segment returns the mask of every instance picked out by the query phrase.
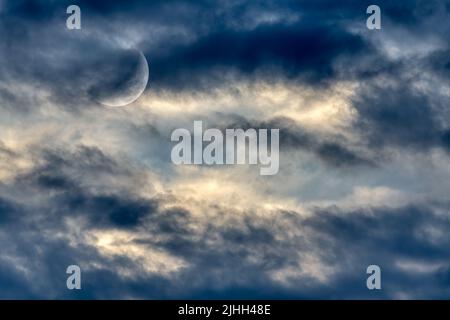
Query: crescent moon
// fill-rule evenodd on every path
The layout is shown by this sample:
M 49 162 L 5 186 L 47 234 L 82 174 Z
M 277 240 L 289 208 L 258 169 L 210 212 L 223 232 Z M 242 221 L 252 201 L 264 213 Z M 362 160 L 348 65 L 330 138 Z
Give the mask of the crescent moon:
M 105 106 L 112 107 L 120 107 L 125 106 L 137 100 L 145 90 L 149 79 L 149 68 L 148 63 L 144 55 L 141 51 L 138 51 L 139 57 L 134 73 L 119 85 L 114 87 L 114 90 L 107 90 L 103 93 L 99 93 L 97 97 L 98 102 Z

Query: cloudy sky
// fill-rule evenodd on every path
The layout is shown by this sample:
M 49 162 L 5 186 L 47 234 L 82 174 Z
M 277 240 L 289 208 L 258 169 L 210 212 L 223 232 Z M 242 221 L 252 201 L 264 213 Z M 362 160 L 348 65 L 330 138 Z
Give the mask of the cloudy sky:
M 0 0 L 0 298 L 121 299 L 272 298 L 371 299 L 450 298 L 450 39 L 450 2 L 445 0 L 365 1 L 308 0 L 136 1 Z M 280 170 L 276 176 L 260 176 L 258 166 L 176 166 L 170 161 L 171 133 L 175 128 L 192 128 L 194 120 L 201 120 L 209 128 L 280 128 Z M 129 74 L 136 62 L 122 57 L 130 49 L 141 51 L 148 61 L 151 74 L 146 90 L 138 100 L 124 107 L 108 107 L 100 104 L 92 89 Z M 382 291 L 366 289 L 366 268 L 373 263 L 382 269 Z M 82 269 L 82 291 L 66 289 L 66 267 L 75 264 Z M 66 29 L 66 7 L 73 3 L 81 7 L 82 30 Z M 381 6 L 382 30 L 366 29 L 367 8 L 371 3 Z

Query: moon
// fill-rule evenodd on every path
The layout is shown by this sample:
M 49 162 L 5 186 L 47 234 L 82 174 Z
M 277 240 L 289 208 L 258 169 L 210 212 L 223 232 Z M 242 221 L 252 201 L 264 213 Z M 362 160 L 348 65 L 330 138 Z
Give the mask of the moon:
M 130 104 L 138 99 L 146 89 L 149 77 L 149 68 L 148 63 L 144 55 L 141 51 L 133 50 L 127 50 L 111 61 L 104 62 L 102 67 L 98 68 L 102 79 L 101 84 L 94 88 L 93 92 L 96 101 L 105 106 L 112 107 L 121 107 Z

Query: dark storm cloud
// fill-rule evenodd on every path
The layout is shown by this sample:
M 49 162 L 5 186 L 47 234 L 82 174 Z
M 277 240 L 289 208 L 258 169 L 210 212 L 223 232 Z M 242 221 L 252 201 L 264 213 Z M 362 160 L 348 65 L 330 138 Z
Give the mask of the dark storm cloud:
M 74 153 L 47 153 L 47 162 L 32 172 L 17 179 L 7 188 L 20 190 L 44 198 L 40 203 L 30 202 L 19 196 L 20 204 L 2 199 L 0 203 L 1 223 L 5 231 L 0 236 L 6 235 L 12 251 L 3 251 L 4 255 L 13 255 L 39 276 L 35 283 L 24 282 L 25 275 L 19 271 L 11 272 L 11 263 L 0 259 L 0 269 L 9 274 L 7 278 L 0 277 L 0 283 L 5 290 L 1 298 L 116 298 L 121 297 L 158 298 L 171 297 L 175 294 L 187 297 L 199 297 L 206 293 L 205 282 L 217 282 L 219 291 L 213 294 L 224 296 L 223 290 L 245 296 L 245 292 L 256 293 L 256 286 L 264 286 L 267 280 L 265 273 L 257 270 L 262 266 L 248 261 L 250 250 L 265 248 L 268 256 L 266 270 L 282 265 L 289 255 L 283 253 L 281 243 L 276 245 L 275 239 L 265 226 L 254 225 L 250 218 L 235 221 L 234 225 L 223 229 L 213 225 L 209 226 L 204 234 L 195 231 L 196 220 L 189 211 L 181 207 L 164 210 L 158 208 L 157 202 L 130 195 L 105 190 L 103 194 L 92 194 L 75 177 L 80 173 L 102 171 L 108 175 L 117 175 L 113 160 L 105 161 L 104 171 L 99 165 L 98 159 L 108 160 L 107 156 L 94 149 L 84 148 Z M 102 228 L 106 230 L 132 228 L 151 233 L 153 238 L 137 243 L 163 249 L 189 262 L 192 266 L 180 275 L 180 283 L 176 284 L 156 274 L 148 275 L 126 257 L 107 258 L 99 254 L 95 248 L 81 242 L 75 246 L 69 245 L 67 241 L 53 235 L 67 232 L 66 218 L 80 216 L 88 220 L 87 228 Z M 65 289 L 65 268 L 71 264 L 87 264 L 91 263 L 118 268 L 126 266 L 137 273 L 134 278 L 124 278 L 109 268 L 83 271 L 83 291 L 78 294 Z M 213 246 L 207 245 L 208 238 L 219 236 L 219 242 Z M 234 273 L 252 275 L 236 281 Z M 275 283 L 270 290 L 261 297 L 279 291 Z M 78 169 L 73 177 L 68 174 L 74 167 Z
M 128 198 L 122 195 L 104 195 L 98 196 L 79 192 L 74 194 L 69 194 L 58 199 L 57 202 L 61 203 L 61 208 L 67 210 L 67 212 L 76 213 L 87 214 L 92 225 L 98 227 L 112 224 L 117 227 L 128 228 L 139 226 L 143 218 L 155 211 L 157 204 L 150 201 L 139 199 Z
M 100 177 L 98 175 L 115 176 L 125 178 L 131 173 L 124 169 L 112 159 L 96 148 L 80 147 L 76 153 L 48 152 L 45 156 L 45 164 L 37 168 L 30 173 L 18 177 L 15 181 L 28 187 L 34 187 L 41 191 L 49 190 L 55 191 L 47 200 L 54 205 L 59 214 L 72 216 L 81 215 L 88 216 L 90 223 L 98 228 L 112 226 L 123 228 L 132 228 L 140 225 L 141 219 L 156 212 L 158 205 L 157 201 L 145 200 L 133 195 L 130 191 L 116 190 L 111 187 L 101 191 L 89 191 L 84 184 L 89 175 Z M 80 172 L 86 178 L 79 179 Z
M 39 32 L 32 28 L 27 28 L 24 32 L 28 34 L 25 39 L 21 36 L 11 40 L 11 45 L 0 44 L 4 54 L 0 56 L 0 61 L 4 70 L 1 76 L 7 87 L 0 89 L 2 94 L 0 98 L 7 108 L 18 111 L 27 112 L 37 108 L 39 104 L 34 95 L 27 92 L 18 95 L 15 91 L 17 84 L 29 86 L 30 90 L 50 92 L 49 100 L 62 108 L 76 112 L 82 110 L 88 106 L 98 106 L 99 92 L 103 92 L 100 83 L 104 87 L 103 91 L 119 87 L 132 76 L 132 72 L 136 70 L 136 64 L 139 58 L 137 53 L 110 47 L 106 44 L 93 38 L 85 37 L 79 34 L 72 37 L 62 27 L 55 31 L 51 30 L 47 35 L 42 36 L 43 31 Z M 11 25 L 5 25 L 9 29 Z
M 318 88 L 334 80 L 365 81 L 354 102 L 360 117 L 359 126 L 366 135 L 369 147 L 393 144 L 421 148 L 438 144 L 447 149 L 446 136 L 449 127 L 442 126 L 427 94 L 415 92 L 411 82 L 401 75 L 408 73 L 408 66 L 420 64 L 421 68 L 448 77 L 445 51 L 420 59 L 410 58 L 404 63 L 389 61 L 379 49 L 360 35 L 348 32 L 345 24 L 356 19 L 364 25 L 366 4 L 354 0 L 341 5 L 331 1 L 296 1 L 241 3 L 225 7 L 220 3 L 180 1 L 162 2 L 132 1 L 126 5 L 119 1 L 80 2 L 83 16 L 83 30 L 71 32 L 65 29 L 65 2 L 29 1 L 6 2 L 0 25 L 2 39 L 0 60 L 2 71 L 0 76 L 7 87 L 0 88 L 2 107 L 21 111 L 29 111 L 35 103 L 32 97 L 24 94 L 14 95 L 15 83 L 27 83 L 35 90 L 50 90 L 50 98 L 60 106 L 74 111 L 96 103 L 92 88 L 109 79 L 111 74 L 126 75 L 135 62 L 123 63 L 115 69 L 120 51 L 103 37 L 113 27 L 120 29 L 121 23 L 132 21 L 148 25 L 149 38 L 141 38 L 140 46 L 150 62 L 152 90 L 166 89 L 175 90 L 205 90 L 226 85 L 227 73 L 233 73 L 232 79 L 301 81 Z M 439 1 L 409 1 L 398 3 L 381 1 L 380 5 L 385 18 L 391 20 L 397 26 L 406 26 L 425 36 L 431 32 L 429 24 L 423 22 L 444 9 Z M 246 13 L 271 11 L 298 14 L 300 19 L 292 22 L 282 20 L 245 28 Z M 331 149 L 329 144 L 319 149 L 318 155 L 333 164 L 330 153 L 347 159 L 354 163 L 360 162 L 358 157 L 353 157 L 347 147 L 335 144 Z M 177 26 L 179 35 L 158 39 L 156 47 L 150 31 L 156 27 Z M 380 87 L 372 80 L 376 77 L 387 76 L 393 81 L 397 74 L 404 82 L 394 88 Z M 86 36 L 96 29 L 101 36 Z M 146 33 L 145 26 L 135 32 Z M 287 141 L 289 133 L 282 133 Z
M 368 87 L 366 94 L 362 93 L 358 98 L 358 102 L 355 105 L 361 115 L 362 126 L 364 126 L 364 130 L 370 131 L 374 133 L 371 137 L 373 144 L 400 144 L 407 143 L 427 146 L 435 138 L 437 124 L 430 107 L 430 102 L 427 96 L 413 91 L 410 84 L 404 84 L 396 88 L 390 87 L 386 88 Z
M 224 131 L 228 128 L 242 129 L 247 130 L 252 128 L 256 130 L 261 129 L 279 129 L 280 133 L 279 137 L 280 151 L 304 151 L 312 153 L 327 165 L 333 168 L 361 168 L 374 167 L 379 159 L 376 157 L 369 158 L 358 151 L 353 151 L 346 146 L 348 143 L 345 138 L 338 134 L 331 136 L 330 135 L 322 137 L 308 132 L 301 127 L 296 121 L 287 117 L 278 117 L 260 122 L 240 116 L 232 114 L 220 114 L 221 123 L 210 126 L 220 128 Z
M 410 148 L 414 148 L 425 151 L 435 146 L 439 146 L 447 148 L 446 139 L 446 134 L 447 130 L 441 119 L 442 115 L 438 108 L 433 101 L 435 97 L 413 90 L 413 84 L 405 80 L 405 83 L 396 83 L 395 86 L 383 87 L 385 86 L 371 85 L 363 86 L 353 104 L 359 113 L 359 118 L 358 125 L 362 135 L 367 137 L 367 142 L 370 147 L 376 147 L 393 146 Z M 441 104 L 448 100 L 448 98 L 441 98 Z
M 384 271 L 383 276 L 385 283 L 385 297 L 396 297 L 395 292 L 411 293 L 414 298 L 446 298 L 450 293 L 447 286 L 441 279 L 447 277 L 450 252 L 446 249 L 449 244 L 449 238 L 444 236 L 434 239 L 430 236 L 450 229 L 450 221 L 448 217 L 436 214 L 432 206 L 419 205 L 405 207 L 397 209 L 381 208 L 375 210 L 343 212 L 339 209 L 319 210 L 316 216 L 308 219 L 305 223 L 321 242 L 322 250 L 328 251 L 327 257 L 332 260 L 342 260 L 338 263 L 348 268 L 341 277 L 337 277 L 333 286 L 346 290 L 354 296 L 371 296 L 363 287 L 353 292 L 358 287 L 350 283 L 346 283 L 349 278 L 358 279 L 358 273 L 371 264 L 379 264 Z M 438 266 L 429 272 L 418 276 L 418 270 L 406 270 L 401 268 L 397 262 L 406 260 Z M 447 208 L 449 204 L 441 204 L 441 208 Z
M 274 118 L 260 127 L 280 128 L 280 146 L 286 150 L 292 149 L 295 150 L 308 150 L 314 154 L 326 164 L 332 167 L 370 167 L 375 165 L 378 159 L 367 159 L 366 155 L 358 154 L 359 152 L 348 149 L 346 139 L 339 135 L 332 137 L 320 137 L 307 133 L 298 125 L 293 121 L 288 118 Z
M 258 221 L 251 219 L 231 219 L 228 227 L 211 225 L 200 238 L 189 231 L 189 224 L 194 222 L 192 217 L 188 215 L 177 221 L 178 227 L 173 230 L 174 236 L 158 243 L 163 247 L 191 262 L 191 267 L 179 274 L 180 283 L 185 283 L 179 294 L 186 298 L 224 298 L 231 297 L 248 298 L 252 297 L 267 298 L 394 298 L 407 293 L 416 298 L 444 298 L 450 295 L 445 281 L 448 277 L 448 270 L 445 266 L 450 262 L 449 241 L 447 237 L 432 239 L 427 232 L 433 229 L 444 233 L 450 229 L 450 221 L 447 217 L 436 214 L 432 206 L 419 205 L 397 208 L 362 209 L 353 211 L 343 211 L 337 208 L 319 209 L 312 217 L 304 218 L 294 212 L 281 212 L 275 217 L 262 218 Z M 316 254 L 322 263 L 333 268 L 331 274 L 324 274 L 329 280 L 325 283 L 318 283 L 307 276 L 290 280 L 291 286 L 287 287 L 273 280 L 269 275 L 271 271 L 286 267 L 301 270 L 302 263 L 308 264 L 300 254 L 309 252 Z M 365 287 L 366 267 L 372 264 L 380 265 L 383 273 L 383 292 L 371 292 Z M 420 270 L 408 270 L 401 267 L 400 261 L 412 261 L 419 264 L 426 263 L 438 266 L 423 275 Z M 298 236 L 284 236 L 287 230 Z M 183 225 L 185 233 L 178 233 Z M 215 285 L 209 286 L 213 280 Z M 447 207 L 444 203 L 441 208 Z
M 74 240 L 80 243 L 74 246 L 56 234 L 67 234 L 67 218 L 85 217 L 88 229 L 114 229 L 121 230 L 142 227 L 141 219 L 158 213 L 158 201 L 140 198 L 130 190 L 126 193 L 109 186 L 103 190 L 89 191 L 85 184 L 88 176 L 92 175 L 97 179 L 109 179 L 126 175 L 133 180 L 132 173 L 120 167 L 117 162 L 97 149 L 82 147 L 75 152 L 67 152 L 47 150 L 44 156 L 45 162 L 29 173 L 18 177 L 7 184 L 0 184 L 0 192 L 8 195 L 8 199 L 0 198 L 0 238 L 5 247 L 0 256 L 0 286 L 2 290 L 0 298 L 4 299 L 31 298 L 100 298 L 129 297 L 130 295 L 156 297 L 156 294 L 163 294 L 166 280 L 157 276 L 148 276 L 144 273 L 136 279 L 124 279 L 108 267 L 139 269 L 128 257 L 103 257 L 94 246 L 84 243 L 82 237 Z M 72 264 L 80 264 L 83 270 L 83 282 L 85 286 L 79 294 L 66 289 L 66 267 Z M 161 230 L 169 230 L 170 221 L 161 219 Z M 90 272 L 88 266 L 91 262 L 104 266 Z M 158 287 L 157 293 L 152 293 L 154 286 Z M 41 201 L 32 201 L 33 196 Z
M 115 160 L 95 148 L 82 148 L 75 152 L 47 152 L 46 162 L 31 173 L 12 181 L 7 187 L 10 191 L 16 189 L 26 194 L 30 192 L 45 201 L 35 202 L 22 197 L 0 200 L 0 235 L 7 243 L 2 258 L 12 254 L 20 261 L 28 261 L 28 267 L 40 275 L 35 283 L 26 282 L 22 271 L 13 268 L 8 260 L 0 259 L 0 269 L 9 274 L 8 278 L 0 275 L 0 284 L 8 290 L 2 292 L 2 298 L 69 298 L 119 298 L 127 297 L 150 298 L 282 298 L 392 298 L 403 292 L 418 298 L 448 297 L 450 293 L 447 288 L 450 240 L 445 236 L 450 228 L 450 219 L 439 213 L 448 210 L 448 204 L 433 204 L 411 205 L 399 208 L 381 208 L 345 210 L 336 207 L 316 208 L 311 216 L 305 217 L 295 212 L 282 211 L 253 220 L 253 212 L 241 213 L 216 206 L 207 209 L 214 219 L 202 222 L 200 230 L 198 217 L 181 206 L 165 210 L 158 205 L 160 200 L 144 199 L 130 193 L 121 193 L 116 188 L 94 192 L 86 186 L 87 178 L 83 176 L 97 173 L 96 180 L 128 173 Z M 82 242 L 74 246 L 54 235 L 67 232 L 65 218 L 78 216 L 88 219 L 87 229 L 128 230 L 152 235 L 136 240 L 136 244 L 161 249 L 187 262 L 188 266 L 176 274 L 176 283 L 156 274 L 147 274 L 126 256 L 104 257 L 93 247 Z M 286 268 L 300 271 L 308 265 L 307 253 L 315 255 L 319 264 L 333 267 L 319 271 L 329 280 L 323 283 L 306 274 L 290 279 L 289 286 L 273 279 L 272 273 Z M 78 294 L 65 289 L 65 269 L 68 264 L 94 263 L 103 267 L 83 271 L 83 291 Z M 365 268 L 371 264 L 381 265 L 383 274 L 383 291 L 375 294 L 365 288 Z M 402 260 L 438 265 L 430 272 L 423 274 L 418 271 L 402 269 L 397 263 Z M 121 267 L 136 271 L 135 277 L 124 277 L 114 270 Z M 413 290 L 420 285 L 420 292 Z
M 28 85 L 30 90 L 50 92 L 49 100 L 56 103 L 59 107 L 74 111 L 79 111 L 88 106 L 96 105 L 96 97 L 92 95 L 94 89 L 98 89 L 100 83 L 106 83 L 118 86 L 117 78 L 126 81 L 128 75 L 134 67 L 137 59 L 129 56 L 124 59 L 128 52 L 118 46 L 111 44 L 107 38 L 102 37 L 102 33 L 107 32 L 108 26 L 100 24 L 98 15 L 89 20 L 89 10 L 82 11 L 83 26 L 88 32 L 67 30 L 65 24 L 67 16 L 66 7 L 72 3 L 40 1 L 6 2 L 0 21 L 0 32 L 2 40 L 0 44 L 0 65 L 1 71 L 0 78 L 7 87 L 0 88 L 2 105 L 13 110 L 27 112 L 37 108 L 34 94 L 27 92 L 17 95 L 15 88 L 19 85 Z M 96 34 L 97 30 L 101 36 Z
M 98 70 L 99 57 L 105 65 L 113 65 L 115 48 L 108 40 L 108 32 L 120 33 L 121 25 L 129 27 L 139 23 L 145 26 L 135 29 L 139 34 L 148 33 L 148 38 L 144 37 L 138 45 L 145 53 L 151 64 L 151 82 L 153 90 L 164 89 L 206 89 L 223 84 L 225 75 L 231 72 L 240 77 L 271 80 L 282 78 L 306 81 L 311 84 L 346 77 L 355 78 L 373 73 L 374 66 L 360 66 L 351 72 L 335 68 L 335 64 L 341 57 L 358 64 L 361 56 L 375 56 L 378 60 L 376 64 L 381 70 L 386 63 L 373 46 L 365 41 L 362 37 L 346 30 L 345 23 L 359 18 L 364 23 L 366 3 L 351 1 L 339 5 L 332 1 L 319 1 L 312 3 L 308 1 L 259 1 L 250 3 L 240 2 L 227 6 L 220 2 L 164 1 L 132 1 L 125 4 L 120 1 L 87 1 L 78 3 L 82 9 L 83 30 L 71 32 L 65 29 L 65 8 L 70 2 L 27 1 L 6 2 L 0 30 L 5 41 L 2 47 L 2 68 L 6 68 L 3 76 L 8 81 L 25 81 L 33 84 L 38 83 L 50 89 L 55 100 L 61 105 L 76 109 L 80 101 L 87 103 L 92 100 L 88 93 L 90 86 L 108 77 Z M 397 23 L 427 17 L 428 7 L 435 8 L 420 1 L 410 1 L 401 3 L 383 2 L 379 4 L 388 17 L 395 17 Z M 252 28 L 236 28 L 245 25 L 247 16 L 252 18 L 269 12 L 300 15 L 298 21 L 289 23 L 284 16 L 274 23 L 257 25 Z M 153 30 L 159 27 L 178 27 L 178 36 L 171 33 L 166 38 L 154 39 Z M 8 98 L 9 104 L 29 105 L 29 101 L 12 101 Z M 126 64 L 117 71 L 128 72 Z M 9 97 L 12 92 L 6 91 L 3 96 Z M 99 33 L 93 36 L 93 29 Z
M 42 208 L 38 206 L 30 207 L 28 203 L 26 207 L 18 205 L 19 209 L 14 217 L 5 227 L 1 233 L 2 242 L 5 247 L 0 258 L 0 287 L 2 288 L 1 299 L 40 299 L 44 298 L 51 299 L 57 298 L 64 299 L 79 299 L 94 298 L 99 296 L 91 288 L 92 284 L 98 284 L 96 290 L 108 288 L 112 280 L 117 287 L 112 292 L 120 296 L 124 293 L 119 290 L 122 279 L 108 270 L 101 270 L 101 277 L 95 272 L 83 272 L 83 281 L 86 285 L 81 292 L 76 293 L 66 289 L 65 285 L 67 276 L 65 272 L 68 265 L 79 264 L 85 271 L 90 263 L 95 262 L 107 266 L 112 264 L 116 267 L 132 265 L 128 258 L 116 259 L 111 259 L 101 256 L 95 248 L 81 243 L 75 246 L 69 244 L 69 242 L 54 235 L 68 232 L 67 228 L 64 223 L 64 216 L 58 215 L 51 215 L 48 208 Z M 105 289 L 104 293 L 105 297 L 109 296 Z
M 313 82 L 335 77 L 332 62 L 341 55 L 355 55 L 361 52 L 364 47 L 363 41 L 357 36 L 352 35 L 338 28 L 327 28 L 304 23 L 290 26 L 281 25 L 262 27 L 250 31 L 226 30 L 208 35 L 194 43 L 174 49 L 166 56 L 153 58 L 153 62 L 156 84 L 161 81 L 168 86 L 179 84 L 178 78 L 188 85 L 197 79 L 199 74 L 203 74 L 215 69 L 241 72 L 245 74 L 254 74 L 256 70 L 264 67 L 270 70 L 267 74 L 258 74 L 272 79 L 279 72 L 286 77 L 300 77 Z
M 372 165 L 371 161 L 364 159 L 340 145 L 335 143 L 326 143 L 317 148 L 317 153 L 321 159 L 330 165 L 338 167 L 344 167 L 349 166 L 349 167 L 365 165 Z
M 230 285 L 225 287 L 198 293 L 195 297 L 206 298 L 208 293 L 215 297 L 237 296 L 241 298 L 257 297 L 312 298 L 395 298 L 401 293 L 408 293 L 417 298 L 433 297 L 438 298 L 448 297 L 450 293 L 444 280 L 448 278 L 448 265 L 450 258 L 448 247 L 449 239 L 445 237 L 438 240 L 431 240 L 425 232 L 428 228 L 435 228 L 444 232 L 450 228 L 450 219 L 435 214 L 431 208 L 426 206 L 409 206 L 399 209 L 381 209 L 344 212 L 338 209 L 318 210 L 317 214 L 305 219 L 301 218 L 295 213 L 280 213 L 275 220 L 269 218 L 259 222 L 253 220 L 235 221 L 235 225 L 229 229 L 208 229 L 209 233 L 219 238 L 224 248 L 235 248 L 232 252 L 220 253 L 221 246 L 205 248 L 199 247 L 199 242 L 185 247 L 186 253 L 182 253 L 197 260 L 196 267 L 203 269 L 202 279 L 208 278 L 208 272 L 215 273 L 222 269 L 215 261 L 231 258 L 230 264 L 225 265 L 235 274 L 251 274 L 251 276 L 237 279 L 228 279 Z M 291 282 L 292 288 L 283 288 L 267 277 L 267 272 L 283 266 L 293 266 L 297 268 L 294 252 L 314 252 L 327 264 L 336 268 L 326 284 L 305 285 L 312 281 L 306 277 Z M 365 287 L 366 267 L 372 264 L 379 264 L 383 271 L 384 291 L 372 293 Z M 397 262 L 408 259 L 420 263 L 435 264 L 439 266 L 429 273 L 418 275 L 418 271 L 402 269 Z M 293 230 L 304 230 L 304 235 L 275 242 L 274 238 L 280 231 L 285 230 L 287 224 L 292 226 Z M 256 263 L 247 257 L 258 251 L 264 258 Z M 256 294 L 260 286 L 262 294 Z M 179 255 L 181 247 L 177 247 Z M 420 291 L 414 289 L 420 287 Z
M 224 8 L 222 3 L 180 1 L 166 2 L 135 1 L 125 4 L 118 1 L 81 2 L 83 27 L 82 31 L 68 31 L 65 27 L 65 2 L 27 1 L 7 2 L 0 24 L 0 31 L 4 40 L 0 46 L 3 77 L 8 82 L 21 81 L 46 87 L 52 92 L 53 98 L 63 106 L 68 105 L 73 108 L 83 99 L 89 100 L 86 94 L 92 82 L 102 81 L 102 72 L 98 71 L 99 58 L 106 64 L 113 64 L 115 60 L 109 57 L 117 48 L 108 40 L 108 32 L 120 33 L 121 25 L 131 27 L 138 23 L 149 26 L 136 29 L 139 34 L 149 33 L 148 39 L 144 37 L 139 45 L 151 63 L 152 84 L 155 88 L 193 88 L 219 86 L 223 83 L 223 72 L 236 72 L 248 77 L 261 69 L 266 71 L 255 76 L 271 79 L 276 77 L 299 78 L 315 82 L 335 77 L 336 73 L 332 66 L 335 59 L 343 55 L 351 57 L 364 51 L 366 45 L 360 37 L 346 31 L 338 24 L 313 18 L 322 8 L 310 8 L 303 12 L 302 7 L 294 2 L 280 2 L 265 1 L 252 4 L 238 4 Z M 283 13 L 308 14 L 312 17 L 291 24 L 281 21 L 275 24 L 256 26 L 256 28 L 240 30 L 233 27 L 236 23 L 240 24 L 245 12 L 265 13 L 282 9 Z M 157 40 L 152 32 L 157 28 L 178 27 L 178 35 L 172 33 Z M 16 101 L 15 104 L 26 104 L 28 101 Z
M 118 174 L 126 174 L 130 172 L 127 169 L 120 166 L 119 163 L 99 149 L 95 147 L 88 147 L 82 145 L 75 147 L 75 151 L 71 151 L 62 149 L 45 149 L 40 152 L 44 163 L 25 176 L 19 176 L 18 180 L 26 179 L 30 179 L 33 181 L 39 181 L 39 177 L 46 175 L 61 174 L 66 169 L 72 169 L 85 175 L 94 175 L 99 173 Z
M 380 4 L 384 16 L 388 16 L 390 20 L 389 30 L 384 29 L 383 41 L 371 48 L 375 51 L 370 55 L 377 60 L 370 60 L 372 65 L 364 70 L 357 67 L 356 77 L 361 83 L 351 104 L 358 110 L 358 120 L 355 128 L 360 135 L 366 139 L 368 147 L 378 149 L 387 147 L 415 149 L 426 152 L 435 147 L 440 147 L 448 150 L 446 139 L 449 126 L 448 95 L 442 94 L 449 76 L 447 68 L 448 61 L 447 55 L 450 44 L 445 34 L 448 29 L 445 11 L 449 1 L 414 1 L 410 2 L 399 2 L 386 5 Z M 417 51 L 407 52 L 417 47 L 410 43 L 403 46 L 401 38 L 394 41 L 399 45 L 399 57 L 394 59 L 388 58 L 381 48 L 384 44 L 390 51 L 392 45 L 388 40 L 394 33 L 391 29 L 405 27 L 404 31 L 418 38 Z M 439 39 L 439 46 L 426 53 L 420 53 L 420 45 L 426 45 L 431 36 Z M 423 80 L 424 75 L 432 79 Z

